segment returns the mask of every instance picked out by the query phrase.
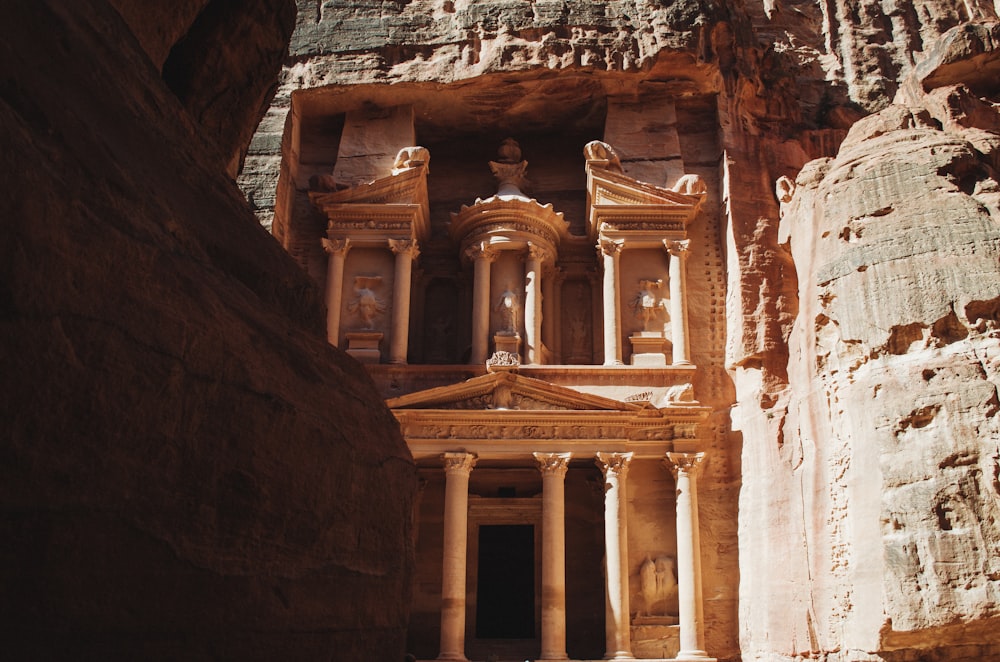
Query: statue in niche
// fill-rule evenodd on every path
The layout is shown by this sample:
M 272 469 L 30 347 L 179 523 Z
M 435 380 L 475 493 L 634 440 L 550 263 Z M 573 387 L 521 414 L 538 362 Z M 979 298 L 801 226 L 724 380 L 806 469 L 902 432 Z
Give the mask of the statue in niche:
M 517 335 L 518 321 L 518 317 L 520 305 L 520 298 L 518 293 L 511 288 L 509 282 L 504 292 L 500 296 L 494 311 L 499 312 L 500 320 L 500 328 L 497 333 L 500 335 Z
M 374 330 L 376 318 L 384 313 L 387 307 L 384 301 L 375 294 L 374 289 L 382 280 L 382 276 L 356 276 L 355 281 L 355 289 L 356 299 L 349 303 L 348 310 L 358 315 L 362 321 L 364 330 Z
M 677 616 L 678 589 L 676 575 L 675 561 L 673 557 L 667 556 L 659 556 L 653 559 L 647 556 L 639 571 L 640 579 L 640 595 L 642 606 L 638 611 L 638 616 Z
M 655 292 L 662 287 L 662 280 L 651 280 L 641 279 L 640 284 L 640 289 L 631 302 L 636 316 L 642 323 L 644 331 L 654 331 L 662 329 L 653 328 L 662 316 L 666 317 L 667 302 L 659 297 Z

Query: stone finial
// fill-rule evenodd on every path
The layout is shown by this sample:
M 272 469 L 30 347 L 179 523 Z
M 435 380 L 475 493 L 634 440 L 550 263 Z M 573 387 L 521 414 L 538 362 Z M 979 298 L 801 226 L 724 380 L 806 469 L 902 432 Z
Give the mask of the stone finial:
M 521 190 L 529 184 L 525 173 L 529 162 L 522 160 L 520 145 L 512 138 L 507 138 L 501 144 L 498 150 L 498 161 L 490 161 L 489 165 L 492 173 L 498 181 L 498 188 L 497 195 L 506 195 L 527 199 Z
M 519 355 L 513 352 L 503 351 L 497 351 L 486 361 L 486 367 L 488 372 L 507 371 L 517 369 L 521 364 Z

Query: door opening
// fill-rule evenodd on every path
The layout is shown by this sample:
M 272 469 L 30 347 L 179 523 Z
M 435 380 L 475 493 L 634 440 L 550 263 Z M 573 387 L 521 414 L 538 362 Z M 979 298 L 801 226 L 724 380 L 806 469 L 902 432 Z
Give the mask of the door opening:
M 476 612 L 476 637 L 480 639 L 531 639 L 535 637 L 535 596 L 534 525 L 480 525 L 479 530 L 477 591 Z

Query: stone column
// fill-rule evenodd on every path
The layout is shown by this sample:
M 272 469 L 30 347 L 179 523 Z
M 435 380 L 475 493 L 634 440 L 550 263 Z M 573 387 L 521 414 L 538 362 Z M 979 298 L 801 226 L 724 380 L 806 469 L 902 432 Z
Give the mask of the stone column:
M 690 364 L 690 358 L 686 296 L 686 262 L 689 252 L 690 240 L 677 241 L 664 240 L 664 244 L 669 253 L 669 273 L 670 305 L 672 340 L 672 364 Z
M 622 243 L 603 239 L 599 242 L 598 247 L 603 259 L 604 274 L 603 279 L 603 289 L 604 357 L 604 365 L 622 365 L 622 358 L 621 339 L 619 329 L 620 308 L 619 304 L 618 267 Z
M 480 365 L 486 362 L 489 343 L 490 289 L 491 263 L 497 258 L 497 251 L 485 242 L 466 248 L 466 255 L 474 264 L 473 317 L 471 339 L 472 346 L 470 358 L 470 363 Z
M 415 240 L 405 240 L 389 239 L 388 244 L 395 256 L 393 291 L 392 338 L 391 337 L 389 362 L 396 364 L 406 364 L 409 330 L 409 321 L 412 263 L 420 253 Z
M 539 364 L 543 362 L 541 342 L 542 308 L 541 284 L 542 264 L 547 255 L 546 251 L 542 248 L 529 243 L 526 260 L 524 321 L 525 327 L 526 363 L 531 364 Z
M 468 514 L 468 486 L 470 473 L 476 462 L 476 455 L 463 452 L 449 452 L 442 455 L 446 477 L 443 546 L 441 628 L 439 660 L 465 660 L 464 644 L 466 613 L 466 569 Z
M 322 238 L 324 250 L 329 254 L 326 290 L 327 320 L 327 332 L 328 342 L 332 345 L 337 346 L 339 341 L 340 319 L 342 299 L 345 259 L 351 245 L 350 239 L 334 239 Z
M 626 479 L 628 465 L 634 455 L 630 453 L 597 453 L 597 459 L 605 480 L 605 530 L 606 588 L 609 611 L 606 631 L 607 639 L 606 659 L 632 659 L 630 636 L 628 551 L 627 546 L 627 502 Z
M 552 281 L 550 285 L 551 295 L 546 295 L 546 302 L 551 297 L 551 313 L 545 313 L 546 317 L 543 321 L 547 323 L 553 344 L 551 348 L 557 364 L 564 364 L 566 360 L 563 355 L 562 340 L 562 317 L 560 313 L 562 309 L 562 291 L 566 276 L 565 272 L 561 269 L 553 267 L 552 279 L 546 280 L 546 284 Z
M 676 496 L 677 563 L 680 631 L 680 649 L 676 660 L 705 660 L 710 659 L 704 649 L 704 628 L 702 596 L 697 491 L 697 477 L 701 470 L 705 453 L 672 453 L 667 453 L 667 460 L 675 478 Z
M 564 479 L 567 472 L 571 453 L 539 453 L 534 454 L 543 478 L 542 525 L 542 594 L 541 617 L 541 660 L 567 660 L 566 646 L 565 514 L 564 489 Z

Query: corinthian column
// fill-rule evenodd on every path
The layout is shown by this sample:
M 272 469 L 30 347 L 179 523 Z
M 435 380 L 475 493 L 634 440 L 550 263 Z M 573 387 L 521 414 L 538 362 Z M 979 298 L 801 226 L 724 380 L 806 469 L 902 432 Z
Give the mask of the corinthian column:
M 543 478 L 542 525 L 542 594 L 541 617 L 541 660 L 568 660 L 566 650 L 565 513 L 564 492 L 564 479 L 567 472 L 571 453 L 538 453 L 534 454 Z
M 412 262 L 420 254 L 416 242 L 412 240 L 405 240 L 389 239 L 388 243 L 390 248 L 395 255 L 395 263 L 393 289 L 393 302 L 392 333 L 389 362 L 396 364 L 405 364 L 407 360 Z
M 542 248 L 529 243 L 526 261 L 525 282 L 525 332 L 526 356 L 528 364 L 542 364 L 541 331 L 542 316 L 541 303 L 541 286 L 542 264 L 547 255 L 546 251 Z
M 489 338 L 490 294 L 491 264 L 497 257 L 497 251 L 484 241 L 466 249 L 466 255 L 474 264 L 473 320 L 472 321 L 472 346 L 470 358 L 470 364 L 484 364 L 487 357 Z
M 697 491 L 697 476 L 701 471 L 705 453 L 667 453 L 668 462 L 675 478 L 676 487 L 677 559 L 680 635 L 680 649 L 676 660 L 711 660 L 704 649 L 704 637 Z
M 344 267 L 347 253 L 350 248 L 350 239 L 333 239 L 323 238 L 322 243 L 325 250 L 329 255 L 326 289 L 327 321 L 327 332 L 328 342 L 332 345 L 337 346 L 339 341 L 340 319 L 343 287 Z
M 446 477 L 443 546 L 441 628 L 439 660 L 466 660 L 464 652 L 466 597 L 466 563 L 468 516 L 468 487 L 470 473 L 476 462 L 476 455 L 463 452 L 449 452 L 442 455 Z
M 598 249 L 602 256 L 604 272 L 603 281 L 603 289 L 604 357 L 604 365 L 622 365 L 622 358 L 621 339 L 619 329 L 620 312 L 618 278 L 618 267 L 622 243 L 603 239 L 598 244 Z
M 626 480 L 628 466 L 632 458 L 633 453 L 597 453 L 597 459 L 605 480 L 605 526 L 606 592 L 608 603 L 606 630 L 607 647 L 605 659 L 633 659 L 630 640 L 629 589 L 628 580 L 629 576 L 627 560 L 627 503 Z
M 690 364 L 690 358 L 686 296 L 686 262 L 689 252 L 690 240 L 677 241 L 664 240 L 664 244 L 670 254 L 669 265 L 669 278 L 672 340 L 672 364 Z

